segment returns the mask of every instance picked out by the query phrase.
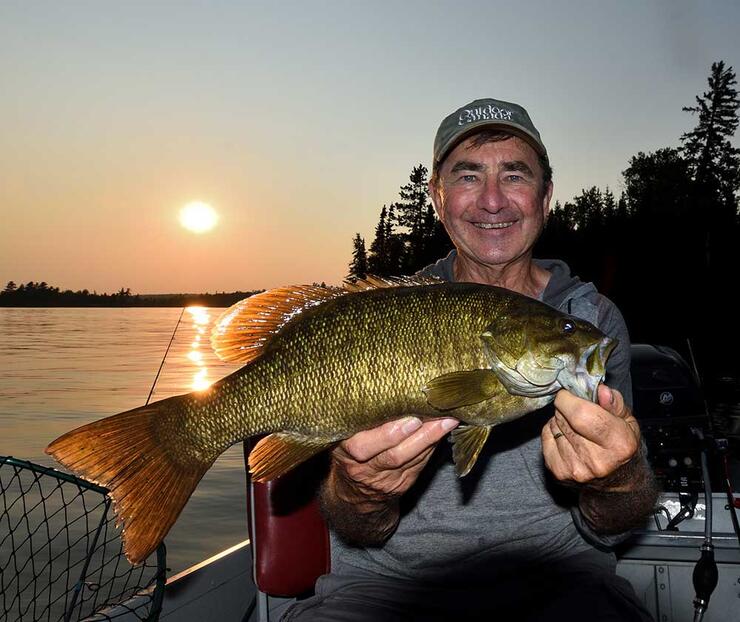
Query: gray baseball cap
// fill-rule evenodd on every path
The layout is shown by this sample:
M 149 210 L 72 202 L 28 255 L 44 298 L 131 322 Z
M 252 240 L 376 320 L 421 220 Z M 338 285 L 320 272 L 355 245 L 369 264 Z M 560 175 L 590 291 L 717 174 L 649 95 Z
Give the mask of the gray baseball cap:
M 489 98 L 476 100 L 460 108 L 445 118 L 440 125 L 435 138 L 433 160 L 435 167 L 446 157 L 453 148 L 468 136 L 482 129 L 499 129 L 508 131 L 529 143 L 539 155 L 547 155 L 546 149 L 537 130 L 534 126 L 527 112 L 522 106 L 512 103 Z

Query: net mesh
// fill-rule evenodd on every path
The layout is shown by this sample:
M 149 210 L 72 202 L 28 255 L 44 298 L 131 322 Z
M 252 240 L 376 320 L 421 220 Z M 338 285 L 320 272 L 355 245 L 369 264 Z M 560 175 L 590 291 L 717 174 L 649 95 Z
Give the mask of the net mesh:
M 107 490 L 74 476 L 19 459 L 0 456 L 0 621 L 21 621 L 137 620 L 156 621 L 159 617 L 166 573 L 164 544 L 141 565 L 132 567 L 123 555 L 122 544 Z

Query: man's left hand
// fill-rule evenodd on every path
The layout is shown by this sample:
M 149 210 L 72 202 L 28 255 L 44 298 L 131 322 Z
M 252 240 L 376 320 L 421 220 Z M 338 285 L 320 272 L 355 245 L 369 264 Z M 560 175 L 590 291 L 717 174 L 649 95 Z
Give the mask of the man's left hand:
M 546 465 L 558 480 L 616 492 L 630 490 L 632 482 L 627 478 L 619 477 L 616 472 L 635 457 L 640 446 L 640 436 L 639 425 L 619 392 L 602 384 L 598 388 L 598 404 L 577 397 L 565 390 L 560 390 L 555 399 L 555 415 L 544 427 L 542 433 L 543 453 Z

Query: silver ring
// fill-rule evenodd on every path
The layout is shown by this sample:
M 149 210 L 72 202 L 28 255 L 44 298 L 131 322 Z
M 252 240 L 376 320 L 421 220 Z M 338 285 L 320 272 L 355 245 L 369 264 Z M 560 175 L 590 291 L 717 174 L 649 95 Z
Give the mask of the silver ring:
M 558 432 L 553 435 L 554 440 L 555 439 L 557 439 L 565 435 L 564 434 L 563 432 Z

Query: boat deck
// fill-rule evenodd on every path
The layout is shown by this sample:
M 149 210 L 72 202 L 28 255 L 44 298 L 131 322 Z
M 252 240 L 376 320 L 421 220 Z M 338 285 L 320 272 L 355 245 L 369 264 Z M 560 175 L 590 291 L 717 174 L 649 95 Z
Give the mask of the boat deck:
M 170 578 L 167 584 L 161 620 L 182 622 L 209 621 L 259 622 L 276 621 L 291 601 L 258 593 L 251 576 L 251 550 L 247 540 Z M 637 532 L 618 552 L 618 573 L 628 579 L 657 622 L 690 622 L 694 619 L 692 574 L 704 536 L 704 505 L 699 502 L 695 517 L 680 524 L 678 531 L 665 531 L 652 524 Z M 740 545 L 733 531 L 724 495 L 714 494 L 713 499 L 713 540 L 719 572 L 719 584 L 712 595 L 709 607 L 704 617 L 704 622 L 740 622 Z M 677 494 L 665 494 L 662 503 L 677 504 Z

